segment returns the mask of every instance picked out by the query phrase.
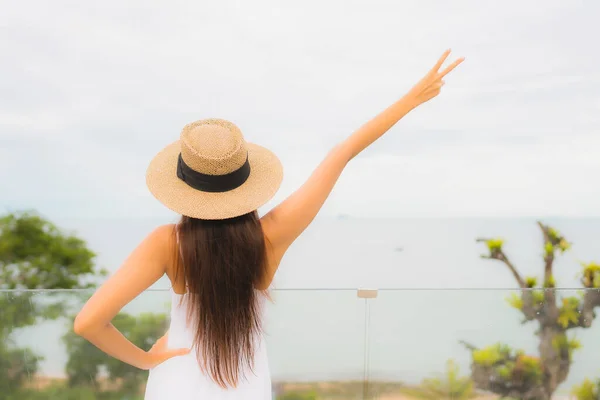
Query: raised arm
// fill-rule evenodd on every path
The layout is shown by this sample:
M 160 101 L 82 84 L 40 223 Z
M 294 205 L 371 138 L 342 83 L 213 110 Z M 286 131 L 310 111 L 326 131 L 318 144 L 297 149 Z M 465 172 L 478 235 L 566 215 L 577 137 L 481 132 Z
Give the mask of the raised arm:
M 379 138 L 409 112 L 413 109 L 438 95 L 444 83 L 443 78 L 465 59 L 460 58 L 441 71 L 441 67 L 451 51 L 447 50 L 433 67 L 406 95 L 383 111 L 356 131 L 340 144 L 333 148 L 308 179 L 301 187 L 280 204 L 263 217 L 263 229 L 272 246 L 272 260 L 266 284 L 270 283 L 281 258 L 289 246 L 307 227 L 315 217 L 328 197 L 347 163 Z

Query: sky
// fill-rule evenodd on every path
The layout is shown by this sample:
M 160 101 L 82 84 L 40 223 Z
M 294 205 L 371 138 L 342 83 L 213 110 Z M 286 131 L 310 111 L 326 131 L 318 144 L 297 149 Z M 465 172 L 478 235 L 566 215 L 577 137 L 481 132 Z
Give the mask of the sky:
M 600 37 L 600 3 L 589 1 L 504 1 L 500 2 L 421 0 L 402 1 L 308 0 L 300 2 L 223 0 L 207 2 L 129 0 L 96 2 L 24 0 L 20 2 L 3 0 L 0 24 L 0 207 L 5 210 L 34 209 L 49 216 L 82 218 L 133 217 L 147 218 L 173 215 L 151 196 L 145 185 L 145 171 L 152 156 L 178 137 L 182 127 L 189 122 L 212 117 L 228 119 L 240 127 L 246 139 L 274 150 L 282 160 L 286 175 L 278 195 L 263 208 L 269 209 L 302 184 L 329 149 L 401 96 L 433 65 L 445 48 L 452 48 L 454 57 L 465 56 L 467 60 L 447 78 L 442 95 L 410 113 L 375 144 L 350 163 L 321 214 L 368 217 L 439 217 L 600 216 L 600 67 L 594 37 Z

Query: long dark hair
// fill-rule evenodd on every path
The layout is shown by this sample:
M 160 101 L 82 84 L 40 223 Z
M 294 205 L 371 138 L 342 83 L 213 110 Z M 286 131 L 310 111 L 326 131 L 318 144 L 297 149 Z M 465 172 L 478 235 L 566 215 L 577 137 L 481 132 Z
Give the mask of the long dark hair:
M 254 289 L 264 279 L 266 268 L 266 242 L 258 215 L 256 211 L 238 217 L 222 220 L 203 220 L 182 216 L 176 231 L 179 244 L 178 248 L 176 275 L 183 274 L 187 288 L 188 322 L 192 324 L 195 334 L 195 344 L 202 369 L 221 387 L 236 387 L 240 378 L 244 377 L 245 370 L 253 368 L 254 351 L 261 328 L 261 311 L 259 297 L 267 292 Z

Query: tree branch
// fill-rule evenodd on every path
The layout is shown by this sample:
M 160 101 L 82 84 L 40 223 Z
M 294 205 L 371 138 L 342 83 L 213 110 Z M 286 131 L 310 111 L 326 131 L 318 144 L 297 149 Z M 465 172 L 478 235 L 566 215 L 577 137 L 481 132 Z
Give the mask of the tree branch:
M 469 350 L 472 351 L 477 350 L 479 349 L 475 346 L 463 340 L 460 340 L 459 343 L 461 344 Z
M 490 256 L 482 256 L 482 258 L 489 259 L 497 260 L 503 262 L 509 269 L 515 278 L 520 288 L 527 288 L 527 285 L 525 281 L 514 266 L 510 261 L 501 248 L 490 251 Z M 475 240 L 478 242 L 488 242 L 490 239 L 479 238 Z
M 600 307 L 600 289 L 586 289 L 585 292 L 582 303 L 579 310 L 580 314 L 579 321 L 577 325 L 569 326 L 569 328 L 581 327 L 586 328 L 590 328 L 595 317 L 595 313 L 594 311 L 595 307 Z
M 521 297 L 522 298 L 523 306 L 521 310 L 527 321 L 538 319 L 542 316 L 536 311 L 536 304 L 534 304 L 533 294 L 531 288 L 529 288 L 526 282 L 501 248 L 490 249 L 490 255 L 483 255 L 482 258 L 496 260 L 501 262 L 506 265 L 511 272 L 521 289 L 523 289 Z M 489 242 L 489 239 L 479 238 L 478 237 L 477 242 Z
M 554 253 L 554 246 L 559 244 L 556 242 L 557 238 L 553 238 L 550 233 L 550 228 L 539 221 L 537 223 L 543 233 L 544 245 L 544 280 L 543 285 L 546 289 L 544 293 L 545 300 L 543 309 L 546 317 L 543 322 L 551 324 L 554 324 L 559 314 L 559 310 L 556 301 L 556 293 L 554 289 L 555 285 L 553 274 L 553 263 L 555 258 Z M 548 251 L 547 246 L 551 246 L 552 251 Z
M 547 288 L 552 279 L 552 273 L 554 258 L 554 252 L 550 252 L 546 251 L 546 245 L 548 244 L 553 245 L 549 232 L 549 228 L 538 221 L 537 223 L 541 230 L 543 234 L 544 242 L 544 260 L 545 264 L 544 271 L 544 286 Z

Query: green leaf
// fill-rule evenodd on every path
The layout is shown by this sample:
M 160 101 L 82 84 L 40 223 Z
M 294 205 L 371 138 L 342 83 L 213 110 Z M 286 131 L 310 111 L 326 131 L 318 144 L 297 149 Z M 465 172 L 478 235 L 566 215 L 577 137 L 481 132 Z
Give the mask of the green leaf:
M 551 242 L 546 242 L 544 248 L 546 256 L 547 255 L 552 255 L 554 252 L 554 247 Z
M 567 251 L 571 248 L 571 244 L 564 239 L 561 239 L 559 242 L 558 246 L 561 252 L 562 253 L 563 253 Z
M 493 366 L 501 361 L 506 360 L 510 357 L 511 351 L 509 347 L 503 344 L 497 344 L 480 349 L 474 350 L 472 353 L 473 361 L 478 364 L 485 366 Z
M 523 309 L 523 302 L 522 297 L 515 293 L 512 293 L 507 299 L 508 302 L 510 306 L 516 309 L 521 310 Z
M 579 314 L 580 298 L 575 297 L 562 298 L 562 306 L 559 310 L 559 316 L 557 321 L 562 327 L 566 329 L 570 324 L 576 325 L 579 321 Z
M 536 286 L 537 282 L 537 278 L 536 277 L 528 276 L 530 277 L 526 277 L 526 284 L 528 288 L 533 288 Z
M 552 275 L 548 277 L 548 278 L 544 283 L 544 287 L 547 288 L 555 288 L 556 286 L 556 281 L 553 275 Z
M 593 262 L 588 263 L 582 263 L 583 269 L 582 284 L 583 282 L 584 287 L 589 288 L 600 288 L 600 264 Z
M 536 291 L 532 291 L 532 297 L 534 304 L 534 305 L 539 306 L 543 305 L 545 301 L 545 297 L 544 292 L 543 290 L 534 290 Z
M 500 251 L 501 250 L 504 243 L 504 240 L 497 238 L 495 239 L 491 239 L 486 241 L 486 244 L 489 250 L 492 252 Z

